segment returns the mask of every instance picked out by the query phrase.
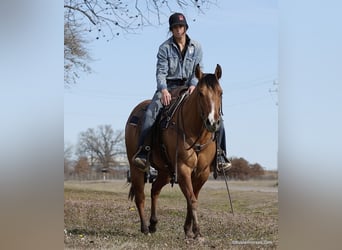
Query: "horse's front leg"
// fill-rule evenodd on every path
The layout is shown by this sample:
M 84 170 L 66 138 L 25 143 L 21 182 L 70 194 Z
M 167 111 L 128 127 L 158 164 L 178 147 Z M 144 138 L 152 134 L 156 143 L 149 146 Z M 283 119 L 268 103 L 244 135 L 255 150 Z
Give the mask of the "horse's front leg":
M 193 173 L 192 178 L 192 185 L 194 194 L 197 202 L 196 203 L 196 208 L 193 214 L 193 224 L 192 229 L 195 236 L 195 238 L 201 236 L 197 214 L 198 206 L 198 196 L 200 191 L 202 187 L 208 179 L 210 172 L 210 166 L 207 166 L 202 172 L 198 173 Z
M 163 173 L 158 173 L 157 179 L 155 181 L 152 185 L 151 192 L 151 215 L 150 219 L 149 232 L 152 233 L 156 232 L 156 226 L 158 222 L 157 215 L 157 201 L 162 188 L 170 181 L 170 177 L 166 174 L 166 175 Z
M 189 216 L 191 216 L 192 221 L 192 226 L 193 238 L 195 238 L 195 239 L 202 236 L 200 232 L 200 230 L 198 218 L 197 212 L 198 204 L 197 198 L 195 196 L 191 199 L 190 203 L 191 201 L 190 207 L 188 204 L 188 212 Z M 191 227 L 186 228 L 189 230 L 188 233 L 189 236 L 190 234 Z
M 196 238 L 199 236 L 201 236 L 199 226 L 198 224 L 197 209 L 198 204 L 197 199 L 193 191 L 192 183 L 191 178 L 191 169 L 187 167 L 182 167 L 184 168 L 180 168 L 179 177 L 178 179 L 179 185 L 186 199 L 187 203 L 187 214 L 184 226 L 184 229 L 186 237 L 192 237 Z
M 192 230 L 192 220 L 193 222 L 192 216 L 193 218 L 192 214 L 192 210 L 191 205 L 190 207 L 188 201 L 187 204 L 187 212 L 185 221 L 184 226 L 184 230 L 186 237 L 190 237 L 189 238 L 193 237 Z

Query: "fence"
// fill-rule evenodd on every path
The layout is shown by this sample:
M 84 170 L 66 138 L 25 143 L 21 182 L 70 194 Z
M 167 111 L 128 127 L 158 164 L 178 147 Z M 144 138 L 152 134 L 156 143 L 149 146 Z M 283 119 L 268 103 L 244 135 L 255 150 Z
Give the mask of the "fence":
M 75 180 L 79 181 L 94 180 L 106 180 L 123 179 L 127 179 L 127 170 L 116 170 L 118 171 L 113 171 L 105 173 L 99 172 L 79 173 L 74 173 L 65 174 L 64 176 L 64 180 Z
M 64 180 L 75 180 L 79 181 L 94 180 L 112 180 L 123 179 L 127 180 L 127 174 L 128 169 L 120 169 L 122 170 L 118 170 L 107 172 L 108 173 L 96 172 L 92 171 L 92 172 L 82 174 L 73 172 L 64 175 Z M 245 179 L 264 180 L 277 180 L 278 178 L 278 174 L 276 171 L 272 171 L 268 172 L 266 171 L 264 175 L 259 176 L 251 178 L 247 178 Z M 224 176 L 220 176 L 216 179 L 219 180 L 224 180 Z M 227 179 L 233 180 L 237 180 L 240 178 L 233 178 L 231 177 Z M 212 173 L 209 177 L 209 179 L 213 180 L 214 179 Z

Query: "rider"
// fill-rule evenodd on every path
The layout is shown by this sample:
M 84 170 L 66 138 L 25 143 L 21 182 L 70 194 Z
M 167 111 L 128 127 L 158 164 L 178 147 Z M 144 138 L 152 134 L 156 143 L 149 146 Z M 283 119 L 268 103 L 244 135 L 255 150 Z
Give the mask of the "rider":
M 147 156 L 150 146 L 144 145 L 146 137 L 154 123 L 161 109 L 165 106 L 170 105 L 171 97 L 170 91 L 175 88 L 182 86 L 187 86 L 189 94 L 192 93 L 197 84 L 197 80 L 195 76 L 195 70 L 198 63 L 202 69 L 202 49 L 200 44 L 196 41 L 191 39 L 186 33 L 188 26 L 185 16 L 181 13 L 174 13 L 169 18 L 169 30 L 172 32 L 172 36 L 160 45 L 157 57 L 156 73 L 157 89 L 145 113 L 138 144 L 138 150 L 134 156 L 133 160 L 141 171 L 148 171 L 147 160 Z M 226 170 L 230 168 L 231 164 L 225 155 L 226 149 L 224 129 L 222 121 L 217 137 L 218 139 L 217 144 L 220 145 L 220 149 L 218 149 L 217 160 L 220 169 Z

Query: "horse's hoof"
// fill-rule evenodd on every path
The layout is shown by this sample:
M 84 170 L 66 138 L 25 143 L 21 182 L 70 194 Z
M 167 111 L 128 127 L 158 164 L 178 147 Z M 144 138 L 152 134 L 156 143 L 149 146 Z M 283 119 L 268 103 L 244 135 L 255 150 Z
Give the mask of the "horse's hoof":
M 151 233 L 155 233 L 156 231 L 156 227 L 153 227 L 149 226 L 149 232 Z
M 194 238 L 194 236 L 192 232 L 188 232 L 190 233 L 186 233 L 185 236 L 185 240 L 190 240 Z
M 156 228 L 156 226 L 158 222 L 159 221 L 155 218 L 151 218 L 150 221 L 150 225 L 148 226 L 150 234 L 151 233 L 155 233 L 156 231 L 157 226 Z
M 146 226 L 146 228 L 141 228 L 141 232 L 145 234 L 146 236 L 149 232 L 149 230 Z
M 201 243 L 205 241 L 205 239 L 202 235 L 198 235 L 194 237 L 194 239 Z
M 200 232 L 196 232 L 195 234 L 194 232 L 194 236 L 193 239 L 200 240 L 202 238 L 203 238 Z

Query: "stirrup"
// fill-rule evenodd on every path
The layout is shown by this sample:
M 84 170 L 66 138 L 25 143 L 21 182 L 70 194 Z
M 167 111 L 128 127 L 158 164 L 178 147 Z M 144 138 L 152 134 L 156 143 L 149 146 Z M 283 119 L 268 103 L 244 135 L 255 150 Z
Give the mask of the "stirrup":
M 222 172 L 226 173 L 232 168 L 232 164 L 230 162 L 226 162 L 222 161 L 218 163 L 218 168 L 217 166 L 218 170 L 217 168 L 218 172 L 219 175 L 220 173 L 220 175 L 224 173 Z
M 217 172 L 219 175 L 223 175 L 223 174 L 228 172 L 232 167 L 232 163 L 231 162 L 226 156 L 223 150 L 221 150 L 221 149 L 217 151 Z
M 132 161 L 139 170 L 143 172 L 148 172 L 149 168 L 149 160 L 148 162 L 149 154 L 151 149 L 150 146 L 140 146 L 136 154 L 133 156 Z

